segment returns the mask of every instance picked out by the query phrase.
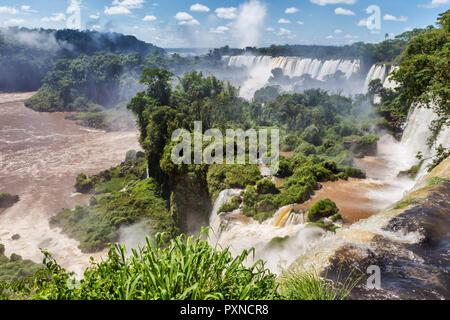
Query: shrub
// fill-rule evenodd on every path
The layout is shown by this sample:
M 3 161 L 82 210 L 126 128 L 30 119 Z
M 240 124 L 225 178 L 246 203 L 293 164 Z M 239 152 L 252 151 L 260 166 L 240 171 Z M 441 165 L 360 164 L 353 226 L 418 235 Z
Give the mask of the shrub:
M 241 197 L 237 196 L 236 196 L 231 199 L 231 202 L 227 203 L 225 203 L 219 208 L 218 213 L 227 212 L 231 212 L 239 208 L 239 207 L 242 202 L 242 201 Z
M 20 200 L 18 195 L 14 195 L 7 193 L 1 193 L 0 196 L 0 208 L 9 208 Z
M 147 238 L 147 244 L 139 251 L 134 250 L 127 259 L 126 248 L 118 245 L 111 246 L 106 260 L 99 263 L 95 262 L 84 272 L 82 281 L 77 282 L 73 275 L 63 270 L 48 253 L 44 251 L 47 269 L 37 273 L 20 287 L 12 287 L 18 289 L 15 295 L 29 296 L 32 291 L 31 299 L 64 300 L 191 300 L 269 300 L 278 298 L 276 276 L 269 271 L 260 260 L 248 268 L 243 263 L 253 253 L 254 249 L 244 251 L 235 258 L 228 249 L 221 251 L 212 247 L 203 239 L 182 235 L 168 242 L 164 234 L 157 234 L 154 242 Z
M 339 211 L 338 207 L 337 206 L 334 202 L 329 199 L 324 199 L 316 202 L 308 211 L 308 220 L 312 222 L 315 222 L 323 218 L 329 217 L 334 215 L 338 213 Z
M 94 186 L 94 184 L 91 179 L 88 178 L 85 174 L 81 173 L 76 178 L 75 188 L 77 192 L 84 193 L 89 193 L 92 189 Z
M 279 191 L 276 187 L 274 183 L 269 179 L 261 179 L 263 180 L 259 180 L 256 184 L 256 190 L 258 194 L 275 194 L 279 193 Z

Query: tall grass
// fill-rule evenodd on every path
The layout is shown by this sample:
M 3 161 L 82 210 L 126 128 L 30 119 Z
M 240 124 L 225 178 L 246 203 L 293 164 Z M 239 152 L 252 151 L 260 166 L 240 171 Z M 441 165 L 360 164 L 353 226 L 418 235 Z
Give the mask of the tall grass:
M 280 284 L 279 291 L 283 299 L 290 300 L 343 300 L 347 299 L 351 292 L 361 279 L 361 277 L 354 277 L 353 272 L 345 278 L 342 284 L 338 279 L 334 281 L 327 279 L 327 276 L 323 277 L 314 269 L 309 270 L 290 271 L 285 271 L 280 280 Z
M 43 251 L 45 268 L 37 271 L 34 276 L 11 284 L 0 283 L 0 297 L 6 298 L 62 300 L 184 300 L 270 300 L 274 299 L 297 300 L 341 300 L 347 297 L 357 283 L 349 278 L 342 284 L 324 279 L 316 272 L 285 272 L 279 279 L 266 268 L 263 261 L 259 260 L 250 267 L 245 266 L 255 249 L 245 250 L 238 256 L 234 257 L 228 249 L 220 250 L 211 246 L 204 239 L 208 231 L 204 229 L 199 237 L 181 235 L 169 241 L 164 233 L 157 234 L 154 240 L 147 238 L 146 245 L 139 250 L 133 249 L 129 252 L 121 245 L 111 245 L 106 259 L 100 263 L 92 261 L 90 267 L 86 269 L 81 280 L 77 280 L 74 274 L 63 269 L 48 252 Z
M 14 291 L 32 299 L 88 299 L 123 300 L 184 299 L 195 300 L 199 299 L 242 300 L 277 299 L 276 276 L 267 270 L 261 260 L 250 267 L 246 267 L 243 262 L 252 254 L 254 250 L 245 250 L 238 257 L 233 257 L 228 249 L 220 251 L 211 247 L 203 239 L 182 235 L 167 242 L 164 234 L 158 234 L 153 242 L 148 237 L 146 246 L 139 250 L 133 250 L 128 258 L 125 248 L 119 245 L 111 246 L 106 261 L 94 263 L 84 272 L 82 281 L 75 281 L 73 274 L 68 273 L 57 264 L 49 254 L 44 252 L 45 258 L 46 270 L 33 277 L 13 286 Z

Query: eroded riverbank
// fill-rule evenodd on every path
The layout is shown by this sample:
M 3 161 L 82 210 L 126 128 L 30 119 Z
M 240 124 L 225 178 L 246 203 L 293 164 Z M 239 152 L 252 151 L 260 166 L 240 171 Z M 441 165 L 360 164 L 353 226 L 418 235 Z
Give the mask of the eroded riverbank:
M 51 229 L 48 222 L 49 218 L 63 208 L 71 208 L 78 204 L 87 203 L 89 197 L 75 193 L 73 186 L 78 173 L 93 174 L 118 164 L 124 160 L 126 151 L 133 149 L 140 150 L 137 138 L 137 131 L 113 132 L 94 130 L 79 126 L 75 122 L 64 119 L 64 113 L 39 113 L 25 107 L 23 101 L 34 93 L 16 93 L 14 94 L 0 94 L 0 111 L 2 115 L 0 119 L 0 193 L 7 192 L 19 195 L 20 201 L 0 214 L 0 242 L 6 245 L 6 255 L 14 252 L 38 262 L 42 260 L 41 248 L 49 250 L 60 264 L 70 270 L 80 272 L 89 262 L 89 257 L 100 258 L 104 252 L 93 254 L 84 254 L 77 248 L 78 242 L 69 238 L 56 229 Z M 15 240 L 10 238 L 15 234 L 19 234 L 21 239 Z

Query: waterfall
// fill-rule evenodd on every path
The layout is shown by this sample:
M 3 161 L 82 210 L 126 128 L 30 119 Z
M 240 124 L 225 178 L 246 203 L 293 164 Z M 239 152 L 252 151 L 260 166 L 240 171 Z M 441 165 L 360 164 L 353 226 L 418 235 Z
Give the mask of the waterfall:
M 222 60 L 226 66 L 240 68 L 244 67 L 249 70 L 248 79 L 241 85 L 241 96 L 248 99 L 252 98 L 255 91 L 263 87 L 268 83 L 269 79 L 272 75 L 271 70 L 278 68 L 282 69 L 284 75 L 292 78 L 307 75 L 316 80 L 323 81 L 329 76 L 335 74 L 339 71 L 343 72 L 347 80 L 360 71 L 360 60 L 344 60 L 340 59 L 332 60 L 324 60 L 294 57 L 279 57 L 261 56 L 241 55 L 239 56 L 223 56 Z
M 308 73 L 313 79 L 322 80 L 327 76 L 335 74 L 338 71 L 342 71 L 348 80 L 354 73 L 359 72 L 360 66 L 360 60 L 329 60 L 323 61 L 316 59 L 289 57 L 250 56 L 240 55 L 242 56 L 227 56 L 221 57 L 225 64 L 231 67 L 245 67 L 250 68 L 259 66 L 265 68 L 270 77 L 271 70 L 278 68 L 282 68 L 284 75 L 291 77 L 299 77 Z
M 387 77 L 386 78 L 387 72 L 387 67 L 385 64 L 379 65 L 376 64 L 372 66 L 367 75 L 364 84 L 364 88 L 363 92 L 367 92 L 370 82 L 377 79 L 380 79 L 382 83 L 384 83 Z
M 450 130 L 449 126 L 444 126 L 437 137 L 432 149 L 427 144 L 427 142 L 432 133 L 429 128 L 433 121 L 439 118 L 433 109 L 434 105 L 432 104 L 429 106 L 416 106 L 412 108 L 408 117 L 407 126 L 406 126 L 402 137 L 401 144 L 404 148 L 409 158 L 415 157 L 418 152 L 421 152 L 425 160 L 417 176 L 417 180 L 425 175 L 427 166 L 432 162 L 432 159 L 435 154 L 435 148 L 441 144 L 446 148 L 450 148 Z

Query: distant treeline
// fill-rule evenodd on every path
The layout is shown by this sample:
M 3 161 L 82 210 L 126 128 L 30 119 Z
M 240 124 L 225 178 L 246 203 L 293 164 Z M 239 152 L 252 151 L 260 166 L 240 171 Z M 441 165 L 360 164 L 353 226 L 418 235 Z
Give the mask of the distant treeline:
M 115 33 L 100 33 L 95 31 L 61 30 L 31 29 L 13 27 L 15 28 L 0 29 L 0 91 L 27 91 L 36 90 L 41 87 L 45 75 L 52 67 L 55 60 L 60 59 L 74 59 L 81 55 L 92 55 L 100 51 L 121 54 L 137 53 L 146 56 L 156 50 L 159 54 L 165 54 L 164 50 L 149 43 L 139 40 L 133 36 L 129 36 Z
M 237 49 L 227 46 L 209 51 L 209 55 L 215 57 L 231 55 L 241 55 L 246 54 L 259 55 L 263 55 L 275 57 L 280 56 L 295 56 L 308 58 L 325 59 L 340 59 L 344 58 L 349 59 L 361 59 L 368 63 L 393 62 L 404 50 L 409 40 L 415 36 L 433 28 L 432 25 L 426 29 L 416 29 L 409 31 L 397 36 L 393 39 L 389 39 L 377 44 L 366 44 L 362 42 L 358 42 L 351 45 L 339 46 L 309 45 L 273 45 L 265 48 L 247 47 L 243 49 Z

